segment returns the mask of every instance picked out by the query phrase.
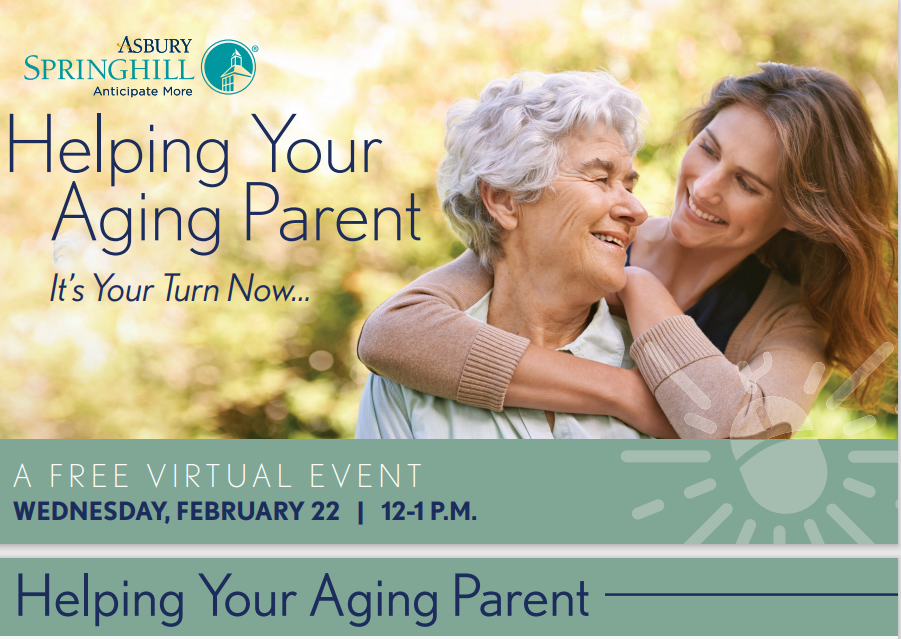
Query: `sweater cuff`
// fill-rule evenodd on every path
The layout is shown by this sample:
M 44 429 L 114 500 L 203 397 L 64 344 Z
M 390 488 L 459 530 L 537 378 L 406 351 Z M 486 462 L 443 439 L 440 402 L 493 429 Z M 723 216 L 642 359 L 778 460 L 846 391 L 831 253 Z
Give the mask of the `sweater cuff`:
M 485 323 L 480 329 L 473 343 L 464 366 L 458 391 L 457 402 L 498 412 L 502 411 L 505 394 L 515 369 L 530 342 L 527 338 L 512 334 Z
M 697 326 L 693 318 L 686 315 L 677 315 L 660 322 L 636 339 L 630 349 L 630 355 L 637 365 L 644 379 L 651 391 L 655 392 L 658 386 L 671 375 L 692 363 L 702 359 L 722 354 L 710 341 Z

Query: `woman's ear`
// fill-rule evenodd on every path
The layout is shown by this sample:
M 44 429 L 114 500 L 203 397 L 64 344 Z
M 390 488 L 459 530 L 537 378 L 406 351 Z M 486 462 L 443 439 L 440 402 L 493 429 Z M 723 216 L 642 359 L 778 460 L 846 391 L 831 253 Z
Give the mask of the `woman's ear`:
M 797 226 L 793 223 L 790 220 L 786 219 L 786 222 L 783 228 L 789 231 L 793 232 L 797 232 L 798 230 Z
M 490 214 L 502 228 L 508 231 L 515 229 L 518 225 L 517 205 L 512 196 L 509 192 L 495 188 L 481 180 L 479 186 L 481 196 L 484 204 Z

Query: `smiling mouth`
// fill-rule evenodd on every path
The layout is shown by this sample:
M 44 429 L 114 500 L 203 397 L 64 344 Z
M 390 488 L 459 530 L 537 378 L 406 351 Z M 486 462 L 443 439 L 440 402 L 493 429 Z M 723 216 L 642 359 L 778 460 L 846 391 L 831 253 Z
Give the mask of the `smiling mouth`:
M 695 206 L 692 200 L 692 197 L 689 192 L 687 199 L 687 203 L 690 210 L 698 217 L 704 220 L 719 224 L 725 225 L 728 223 L 723 220 L 712 215 L 705 213 Z
M 626 249 L 625 244 L 620 239 L 607 235 L 599 233 L 592 233 L 593 237 L 603 242 L 615 245 L 621 248 Z

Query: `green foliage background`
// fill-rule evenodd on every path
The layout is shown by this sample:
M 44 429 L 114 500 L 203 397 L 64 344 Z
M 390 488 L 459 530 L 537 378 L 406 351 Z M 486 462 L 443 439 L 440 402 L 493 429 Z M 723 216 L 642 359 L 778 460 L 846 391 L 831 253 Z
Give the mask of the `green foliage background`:
M 119 4 L 87 0 L 77 3 L 26 2 L 0 4 L 0 101 L 3 113 L 15 113 L 17 137 L 43 137 L 44 113 L 53 114 L 54 156 L 63 140 L 79 137 L 93 143 L 95 113 L 103 112 L 104 171 L 71 176 L 58 167 L 45 174 L 43 147 L 16 148 L 16 171 L 0 180 L 0 437 L 351 437 L 366 370 L 355 357 L 356 336 L 367 314 L 404 283 L 459 254 L 463 248 L 442 221 L 434 186 L 447 106 L 455 99 L 474 96 L 490 79 L 522 70 L 608 69 L 640 92 L 651 113 L 646 145 L 636 163 L 643 176 L 638 193 L 652 215 L 668 215 L 681 150 L 665 146 L 677 121 L 722 75 L 753 73 L 756 62 L 770 60 L 829 69 L 849 80 L 863 95 L 881 138 L 897 163 L 897 6 L 894 1 L 782 0 L 624 0 L 546 3 L 537 0 L 332 2 L 212 3 L 160 1 Z M 94 225 L 107 207 L 175 206 L 184 214 L 199 206 L 221 207 L 221 245 L 212 257 L 198 257 L 164 223 L 162 241 L 134 242 L 126 256 L 111 258 L 100 253 L 105 241 L 77 247 L 80 225 L 68 223 L 73 244 L 62 266 L 53 264 L 51 235 L 72 178 L 76 179 Z M 123 36 L 194 38 L 187 69 L 197 75 L 192 98 L 93 98 L 94 87 L 165 85 L 161 82 L 24 81 L 24 57 L 112 59 Z M 95 271 L 120 283 L 165 285 L 164 272 L 182 272 L 184 282 L 226 285 L 232 272 L 269 284 L 294 286 L 310 303 L 96 303 Z M 148 173 L 146 165 L 109 187 L 108 156 L 110 139 L 184 139 L 195 149 L 206 137 L 230 140 L 229 181 L 215 190 L 198 186 L 199 170 Z M 412 192 L 421 206 L 414 242 L 405 218 L 400 243 L 394 239 L 393 222 L 383 222 L 380 241 L 343 242 L 326 226 L 321 241 L 284 242 L 277 233 L 285 209 L 405 207 Z M 234 97 L 212 93 L 199 78 L 202 50 L 224 37 L 259 46 L 257 75 L 251 88 Z M 305 137 L 343 150 L 335 166 L 346 166 L 350 138 L 356 140 L 356 172 L 337 175 L 323 167 L 308 175 L 291 172 L 283 155 L 290 143 Z M 254 224 L 252 242 L 244 242 L 244 183 L 256 180 L 272 182 L 282 195 L 277 211 Z M 835 379 L 810 415 L 820 437 L 844 437 L 842 425 L 861 415 L 825 409 L 825 399 L 841 380 Z M 49 303 L 54 272 L 74 273 L 95 301 Z M 249 114 L 278 130 L 292 113 L 298 114 L 279 145 L 277 174 L 269 170 L 269 146 Z M 855 437 L 897 437 L 897 416 L 878 415 L 878 424 Z M 384 141 L 372 151 L 368 173 L 362 171 L 362 143 L 373 137 Z M 296 164 L 311 160 L 298 151 Z

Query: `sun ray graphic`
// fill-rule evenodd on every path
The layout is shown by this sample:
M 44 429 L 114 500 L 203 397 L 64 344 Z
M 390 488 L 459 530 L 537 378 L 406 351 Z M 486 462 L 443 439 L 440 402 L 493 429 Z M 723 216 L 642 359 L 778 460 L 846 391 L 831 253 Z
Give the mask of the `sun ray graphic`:
M 821 362 L 816 362 L 812 367 L 804 386 L 804 392 L 809 395 L 813 394 L 817 391 L 825 369 L 825 365 Z
M 730 504 L 724 503 L 684 544 L 700 544 L 730 516 L 734 508 Z
M 820 532 L 814 520 L 810 519 L 805 521 L 804 526 L 810 540 L 811 544 L 824 544 L 824 541 Z
M 640 506 L 634 509 L 632 513 L 633 518 L 637 520 L 643 519 L 659 512 L 664 509 L 664 502 L 659 499 L 653 501 Z
M 716 423 L 699 415 L 692 413 L 686 413 L 684 420 L 690 426 L 708 434 L 712 434 L 716 431 L 717 427 Z
M 691 499 L 710 492 L 716 488 L 716 482 L 713 478 L 709 478 L 685 488 L 684 493 L 686 498 Z
M 838 523 L 841 528 L 847 532 L 856 543 L 861 544 L 873 544 L 872 540 L 835 504 L 829 504 L 826 509 L 827 514 Z
M 846 478 L 843 483 L 844 488 L 849 491 L 867 498 L 872 498 L 876 493 L 876 489 L 872 486 L 852 478 Z
M 898 464 L 898 451 L 853 451 L 849 453 L 849 461 L 852 463 L 877 464 L 889 463 L 894 464 Z
M 752 518 L 745 521 L 738 538 L 735 544 L 749 544 L 756 527 L 756 523 Z
M 775 526 L 773 533 L 773 545 L 785 545 L 786 541 L 786 532 L 784 526 Z
M 814 395 L 818 393 L 820 383 L 825 371 L 825 365 L 821 362 L 817 362 L 812 365 L 803 389 L 806 394 L 810 395 Z M 804 422 L 791 436 L 796 439 L 818 439 L 814 433 L 813 426 L 808 417 Z
M 868 415 L 848 423 L 843 426 L 843 432 L 848 437 L 852 437 L 874 426 L 876 422 L 876 418 L 872 415 Z
M 891 343 L 886 342 L 877 349 L 833 394 L 826 402 L 826 407 L 833 410 L 839 407 L 842 402 L 849 397 L 864 380 L 895 350 Z

